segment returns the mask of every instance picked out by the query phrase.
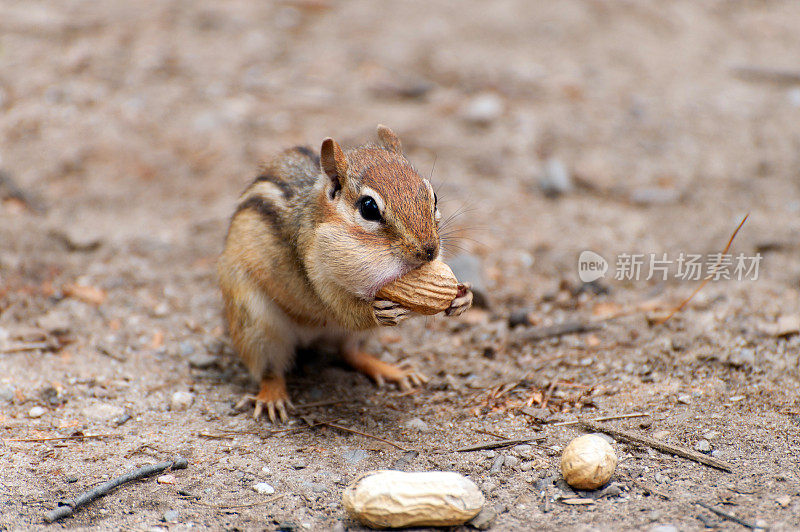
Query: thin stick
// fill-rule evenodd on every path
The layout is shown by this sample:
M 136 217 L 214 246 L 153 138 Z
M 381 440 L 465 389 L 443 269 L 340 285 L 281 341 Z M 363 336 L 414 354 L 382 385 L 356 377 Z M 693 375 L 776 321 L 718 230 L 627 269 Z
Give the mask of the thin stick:
M 629 414 L 625 414 L 608 416 L 595 418 L 588 421 L 597 422 L 601 422 L 622 419 L 641 417 L 645 417 L 650 416 L 650 414 L 644 413 L 631 413 Z M 552 424 L 553 427 L 579 424 L 583 421 L 579 419 L 577 420 L 560 422 Z
M 39 350 L 54 349 L 55 347 L 52 342 L 29 342 L 27 343 L 21 343 L 13 344 L 5 348 L 0 349 L 0 353 L 4 354 L 8 354 L 27 351 Z
M 527 330 L 523 330 L 516 338 L 517 341 L 536 341 L 569 334 L 590 332 L 600 328 L 599 324 L 584 322 L 567 322 L 548 326 L 534 327 Z
M 492 436 L 497 438 L 501 440 L 505 440 L 508 439 L 507 437 L 497 433 L 488 430 L 482 429 L 475 429 L 475 432 Z
M 469 452 L 502 448 L 537 441 L 541 441 L 547 438 L 543 436 L 536 436 L 538 437 L 533 437 L 521 439 L 509 439 L 493 442 L 471 446 L 454 449 L 448 452 Z
M 800 71 L 792 70 L 783 70 L 759 66 L 744 65 L 735 67 L 732 70 L 733 74 L 740 78 L 751 81 L 757 81 L 772 82 L 782 84 L 800 84 Z
M 730 513 L 723 511 L 699 501 L 695 501 L 695 505 L 696 504 L 714 513 L 719 516 L 751 529 L 758 529 L 763 528 L 756 525 L 743 520 L 736 516 Z
M 201 502 L 203 501 L 191 501 L 197 504 L 210 508 L 221 509 L 229 509 L 246 508 L 258 506 L 276 501 L 286 496 L 286 494 L 280 494 L 266 500 L 254 503 L 247 504 L 233 505 L 217 505 Z
M 711 279 L 713 277 L 709 274 L 692 293 L 692 294 L 671 311 L 666 317 L 655 321 L 655 325 L 662 325 L 674 315 L 682 310 L 695 296 Z M 721 254 L 719 261 L 715 264 L 714 269 L 722 262 L 722 256 L 726 254 L 732 244 L 734 239 L 748 218 L 749 216 L 749 212 L 739 224 L 731 236 L 727 244 Z
M 5 439 L 2 441 L 11 442 L 35 442 L 58 441 L 65 441 L 89 439 L 116 438 L 122 438 L 123 436 L 119 434 L 95 434 L 93 435 L 77 435 L 65 437 L 54 437 L 32 438 L 15 438 Z
M 579 424 L 584 428 L 597 432 L 602 432 L 620 440 L 636 443 L 648 446 L 665 453 L 674 455 L 689 459 L 715 468 L 729 472 L 733 472 L 733 466 L 729 464 L 682 446 L 673 445 L 658 441 L 652 438 L 617 429 L 586 420 L 582 420 Z
M 231 440 L 235 438 L 234 436 L 223 434 L 218 434 L 206 433 L 202 432 L 197 434 L 199 435 L 197 436 L 209 439 L 220 439 Z
M 399 444 L 383 438 L 367 433 L 346 427 L 330 422 L 321 421 L 316 424 L 338 429 L 342 431 L 351 433 L 359 435 L 379 441 L 390 445 L 396 448 L 407 452 L 411 450 L 404 447 Z
M 188 463 L 186 459 L 180 457 L 172 461 L 167 461 L 144 466 L 129 472 L 121 476 L 104 483 L 90 490 L 85 492 L 73 499 L 60 503 L 62 505 L 44 515 L 45 522 L 50 523 L 71 515 L 79 508 L 86 505 L 95 500 L 106 495 L 116 488 L 124 484 L 132 481 L 141 479 L 168 469 L 183 469 L 187 467 Z

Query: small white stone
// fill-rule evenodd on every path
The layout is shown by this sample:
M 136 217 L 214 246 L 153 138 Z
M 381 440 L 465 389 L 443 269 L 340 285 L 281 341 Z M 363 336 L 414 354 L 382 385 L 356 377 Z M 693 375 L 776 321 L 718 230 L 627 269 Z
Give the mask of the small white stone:
M 487 125 L 500 117 L 503 111 L 504 107 L 502 99 L 497 95 L 490 93 L 485 93 L 477 96 L 468 102 L 463 110 L 463 116 L 466 121 L 479 125 Z
M 262 473 L 266 474 L 267 475 L 271 474 L 271 471 L 269 467 L 267 466 L 265 466 L 261 468 Z
M 36 407 L 31 408 L 28 414 L 30 418 L 39 418 L 43 416 L 46 412 L 45 408 L 38 406 L 34 406 Z
M 414 418 L 405 422 L 404 425 L 406 428 L 414 430 L 421 432 L 427 432 L 430 430 L 429 426 L 426 422 L 419 418 Z
M 269 484 L 264 482 L 253 484 L 252 488 L 257 492 L 261 494 L 271 494 L 275 493 L 275 489 Z
M 696 443 L 694 449 L 700 452 L 708 452 L 712 451 L 710 443 L 705 439 L 701 439 Z
M 175 476 L 170 474 L 166 474 L 166 475 L 159 476 L 157 479 L 157 483 L 162 484 L 166 484 L 171 485 L 175 483 Z
M 170 401 L 170 406 L 171 410 L 176 411 L 183 411 L 188 409 L 192 404 L 194 399 L 194 395 L 189 392 L 183 391 L 178 391 L 173 394 Z

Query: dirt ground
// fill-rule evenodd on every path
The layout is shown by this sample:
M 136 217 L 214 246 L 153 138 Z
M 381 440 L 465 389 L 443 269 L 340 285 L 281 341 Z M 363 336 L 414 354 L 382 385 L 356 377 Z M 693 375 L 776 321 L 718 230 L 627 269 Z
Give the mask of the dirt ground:
M 798 320 L 800 307 L 800 3 L 739 0 L 655 2 L 595 0 L 554 2 L 186 1 L 105 2 L 6 0 L 0 4 L 0 477 L 0 529 L 362 529 L 342 510 L 341 493 L 361 472 L 383 468 L 458 471 L 475 481 L 486 495 L 491 530 L 550 529 L 732 530 L 743 527 L 696 504 L 701 502 L 755 525 L 781 531 L 800 528 Z M 413 361 L 431 380 L 412 394 L 378 388 L 325 353 L 303 355 L 289 379 L 290 394 L 303 408 L 283 432 L 233 407 L 254 386 L 224 339 L 214 267 L 237 195 L 271 154 L 298 143 L 316 146 L 329 134 L 345 146 L 373 140 L 376 123 L 388 124 L 401 136 L 408 158 L 438 186 L 445 217 L 453 214 L 461 237 L 449 251 L 478 261 L 489 304 L 458 319 L 428 318 L 378 332 L 371 347 L 387 361 Z M 610 421 L 610 426 L 700 450 L 733 466 L 726 472 L 630 443 L 614 442 L 620 462 L 611 485 L 599 492 L 574 493 L 560 480 L 559 451 L 582 430 L 554 422 L 638 412 L 651 416 Z M 711 281 L 682 312 L 661 326 L 654 322 L 698 286 L 696 280 L 614 279 L 619 254 L 718 253 L 746 213 L 751 213 L 730 253 L 762 256 L 757 279 Z M 42 514 L 92 486 L 136 467 L 180 455 L 190 460 L 188 469 L 123 487 L 57 524 L 43 525 Z M 578 279 L 578 255 L 592 249 L 611 262 L 605 278 L 587 285 Z M 453 450 L 498 439 L 541 437 L 534 444 L 470 452 Z M 595 324 L 596 330 L 537 339 L 557 323 Z M 330 422 L 391 441 L 404 450 L 369 437 L 306 422 Z M 256 493 L 256 483 L 268 483 L 275 494 Z

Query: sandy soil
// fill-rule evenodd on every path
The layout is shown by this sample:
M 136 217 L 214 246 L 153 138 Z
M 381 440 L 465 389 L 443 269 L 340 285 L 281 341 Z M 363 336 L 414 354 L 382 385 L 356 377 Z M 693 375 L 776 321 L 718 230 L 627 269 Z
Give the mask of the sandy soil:
M 5 0 L 0 7 L 0 468 L 0 529 L 360 529 L 343 511 L 340 492 L 362 472 L 377 468 L 458 470 L 481 486 L 493 511 L 492 530 L 530 529 L 741 529 L 695 503 L 700 501 L 756 525 L 784 531 L 800 526 L 798 363 L 800 339 L 792 323 L 800 314 L 800 82 L 800 4 L 791 1 L 543 2 L 197 1 L 102 2 Z M 255 388 L 223 337 L 214 266 L 236 197 L 262 161 L 282 148 L 333 136 L 346 145 L 372 140 L 376 123 L 387 123 L 402 137 L 408 158 L 438 185 L 446 217 L 452 214 L 462 237 L 450 250 L 479 259 L 490 304 L 457 320 L 423 318 L 377 335 L 372 345 L 386 360 L 414 362 L 432 381 L 414 394 L 380 389 L 323 353 L 302 357 L 290 379 L 290 394 L 305 407 L 284 433 L 233 408 L 239 397 Z M 609 425 L 704 451 L 734 466 L 731 474 L 629 443 L 613 443 L 621 461 L 612 485 L 602 492 L 571 494 L 557 472 L 560 449 L 581 430 L 556 421 L 646 411 L 651 417 L 609 421 Z M 730 252 L 763 256 L 757 280 L 710 282 L 684 311 L 661 326 L 652 321 L 691 293 L 698 282 L 613 279 L 619 253 L 719 253 L 746 212 L 751 214 Z M 150 480 L 128 485 L 54 526 L 41 523 L 44 511 L 106 479 L 180 453 L 190 462 L 169 484 Z M 578 281 L 577 257 L 591 249 L 612 262 L 606 278 L 588 286 Z M 537 445 L 456 454 L 452 449 L 496 440 L 484 430 L 508 438 L 544 437 Z M 598 323 L 595 331 L 536 340 L 530 335 L 553 323 Z M 541 182 L 557 180 L 559 164 L 572 179 L 556 198 L 544 194 Z M 308 427 L 305 421 L 330 422 L 383 438 L 415 453 L 328 426 Z M 185 411 L 172 397 L 188 391 L 192 402 Z M 258 482 L 271 484 L 275 495 L 255 493 Z M 577 496 L 595 500 L 584 506 L 564 503 Z M 753 68 L 795 72 L 782 77 Z M 45 440 L 99 434 L 97 439 Z

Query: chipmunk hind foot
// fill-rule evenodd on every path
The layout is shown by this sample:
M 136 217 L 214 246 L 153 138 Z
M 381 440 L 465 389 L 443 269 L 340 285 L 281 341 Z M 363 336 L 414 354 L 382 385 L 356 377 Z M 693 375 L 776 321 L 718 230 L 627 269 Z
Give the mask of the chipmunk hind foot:
M 344 349 L 342 354 L 345 361 L 355 369 L 371 378 L 379 388 L 388 382 L 394 383 L 402 390 L 407 390 L 424 385 L 429 379 L 423 374 L 412 368 L 403 368 L 380 360 L 374 356 L 357 348 Z

